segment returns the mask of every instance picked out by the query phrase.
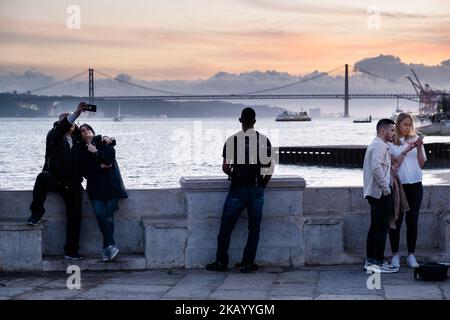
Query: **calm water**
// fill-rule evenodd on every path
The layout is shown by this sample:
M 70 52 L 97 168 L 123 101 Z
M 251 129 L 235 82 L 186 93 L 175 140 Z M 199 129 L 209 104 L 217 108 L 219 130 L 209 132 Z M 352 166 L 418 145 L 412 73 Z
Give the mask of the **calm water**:
M 127 188 L 151 188 L 178 187 L 180 177 L 184 175 L 196 176 L 203 175 L 224 175 L 221 171 L 221 152 L 226 137 L 240 130 L 240 123 L 235 119 L 152 119 L 140 120 L 126 119 L 122 122 L 115 122 L 110 119 L 92 119 L 81 117 L 80 123 L 88 122 L 98 134 L 113 136 L 117 139 L 117 159 Z M 0 188 L 14 190 L 32 190 L 36 175 L 41 171 L 44 160 L 46 134 L 55 119 L 16 119 L 0 118 Z M 353 124 L 352 119 L 318 118 L 310 122 L 276 122 L 272 119 L 261 119 L 256 122 L 256 129 L 268 136 L 274 146 L 314 145 L 369 144 L 373 138 L 375 123 Z M 305 178 L 309 186 L 362 186 L 362 169 L 327 168 L 306 166 L 281 165 L 276 168 L 275 175 L 296 174 Z M 449 172 L 449 170 L 425 170 L 424 184 L 438 184 L 442 181 L 435 177 L 433 173 Z M 450 137 L 426 137 L 424 142 L 450 142 Z

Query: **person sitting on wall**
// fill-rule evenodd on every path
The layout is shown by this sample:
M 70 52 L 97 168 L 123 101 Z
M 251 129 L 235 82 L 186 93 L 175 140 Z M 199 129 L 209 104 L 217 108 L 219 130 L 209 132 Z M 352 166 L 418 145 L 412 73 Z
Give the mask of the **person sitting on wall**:
M 103 248 L 101 252 L 101 259 L 104 261 L 111 261 L 115 259 L 119 252 L 119 250 L 114 239 L 114 214 L 118 209 L 118 203 L 119 199 L 128 197 L 116 159 L 116 152 L 114 148 L 116 140 L 111 137 L 112 143 L 108 144 L 103 141 L 101 135 L 96 136 L 93 128 L 87 124 L 80 125 L 80 132 L 82 141 L 81 154 L 81 172 L 83 176 L 87 181 L 87 185 L 86 190 L 93 206 L 98 225 L 103 237 Z
M 33 190 L 33 199 L 30 207 L 31 215 L 27 222 L 30 225 L 37 225 L 41 220 L 45 212 L 44 203 L 46 199 L 48 192 L 52 191 L 57 192 L 61 195 L 65 203 L 67 220 L 66 235 L 66 241 L 64 249 L 66 259 L 78 260 L 83 258 L 78 252 L 79 246 L 80 230 L 81 224 L 82 178 L 80 171 L 79 162 L 80 151 L 78 129 L 74 122 L 86 109 L 87 105 L 82 101 L 72 114 L 64 113 L 59 116 L 59 121 L 54 123 L 53 127 L 48 133 L 46 139 L 45 163 L 42 172 L 37 176 Z

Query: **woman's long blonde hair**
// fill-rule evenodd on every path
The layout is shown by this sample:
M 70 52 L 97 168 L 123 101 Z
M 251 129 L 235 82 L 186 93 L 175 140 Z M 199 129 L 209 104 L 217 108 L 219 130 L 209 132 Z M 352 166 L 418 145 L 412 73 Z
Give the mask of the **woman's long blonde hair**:
M 414 118 L 411 114 L 407 113 L 399 113 L 397 117 L 395 125 L 395 129 L 394 144 L 399 145 L 401 144 L 400 139 L 400 124 L 403 120 L 408 119 L 412 120 L 411 121 L 411 128 L 409 133 L 407 133 L 405 137 L 404 136 L 406 142 L 407 142 L 411 139 L 416 136 L 416 131 L 414 125 Z

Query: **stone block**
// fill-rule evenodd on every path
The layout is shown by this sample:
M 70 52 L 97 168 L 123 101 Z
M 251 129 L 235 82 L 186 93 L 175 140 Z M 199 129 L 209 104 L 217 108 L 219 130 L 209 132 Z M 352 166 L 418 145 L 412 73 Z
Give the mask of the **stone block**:
M 349 188 L 337 187 L 331 187 L 329 188 L 306 188 L 304 192 L 303 203 L 303 210 L 304 214 L 315 213 L 340 212 L 349 212 L 351 209 L 351 201 Z
M 305 240 L 305 252 L 306 264 L 311 265 L 322 264 L 320 265 L 331 264 L 337 264 L 342 262 L 344 250 L 344 240 L 343 219 L 335 215 L 316 215 L 312 214 L 305 217 L 304 242 Z
M 187 225 L 185 219 L 173 218 L 161 218 L 157 219 L 151 218 L 145 218 L 142 222 L 144 228 L 146 264 L 148 269 L 159 268 L 165 268 L 184 267 L 185 263 L 185 252 L 187 240 Z
M 41 271 L 42 267 L 42 225 L 32 226 L 25 225 L 25 221 L 19 220 L 3 219 L 5 220 L 0 221 L 0 271 L 8 272 L 31 271 Z
M 450 213 L 444 213 L 446 214 L 442 214 L 439 218 L 439 247 L 442 251 L 444 256 L 448 261 L 450 258 Z

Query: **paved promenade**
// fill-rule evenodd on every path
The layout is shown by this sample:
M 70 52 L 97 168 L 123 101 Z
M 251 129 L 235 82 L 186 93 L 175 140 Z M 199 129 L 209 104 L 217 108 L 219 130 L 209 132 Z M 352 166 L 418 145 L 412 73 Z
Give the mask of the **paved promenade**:
M 382 274 L 380 280 L 380 289 L 368 290 L 367 281 L 370 275 L 365 273 L 360 265 L 340 265 L 336 266 L 307 267 L 296 270 L 288 270 L 280 268 L 262 268 L 258 271 L 250 274 L 241 274 L 237 268 L 225 273 L 212 272 L 200 269 L 188 270 L 178 269 L 172 270 L 120 271 L 81 271 L 81 289 L 68 290 L 66 282 L 70 275 L 63 272 L 32 274 L 0 274 L 0 300 L 16 299 L 20 300 L 37 299 L 120 299 L 143 300 L 174 299 L 262 299 L 266 300 L 275 299 L 321 300 L 328 299 L 421 299 L 450 300 L 450 281 L 438 282 L 426 282 L 413 279 L 413 270 L 403 267 L 397 274 Z

